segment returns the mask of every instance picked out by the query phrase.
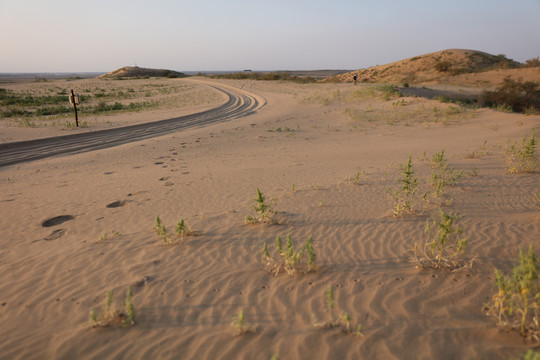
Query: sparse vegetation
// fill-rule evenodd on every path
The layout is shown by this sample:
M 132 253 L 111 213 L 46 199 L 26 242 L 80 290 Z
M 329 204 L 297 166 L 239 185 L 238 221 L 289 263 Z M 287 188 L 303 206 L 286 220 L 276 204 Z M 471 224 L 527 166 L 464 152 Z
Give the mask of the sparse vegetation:
M 455 186 L 457 182 L 461 177 L 464 171 L 462 170 L 456 173 L 453 167 L 450 167 L 447 159 L 444 154 L 444 149 L 439 153 L 433 154 L 431 162 L 431 168 L 437 171 L 432 173 L 431 181 L 431 185 L 435 188 L 435 196 L 440 197 L 443 195 L 444 189 L 446 185 L 451 186 Z
M 400 189 L 393 191 L 387 186 L 387 197 L 395 203 L 393 210 L 394 216 L 398 217 L 402 215 L 403 213 L 418 214 L 422 212 L 418 205 L 419 200 L 417 195 L 418 179 L 415 177 L 412 165 L 412 158 L 410 154 L 406 165 L 400 164 L 400 166 L 403 170 L 401 176 L 400 183 L 402 184 Z
M 196 231 L 194 231 L 185 223 L 184 219 L 180 219 L 176 226 L 175 230 L 177 237 L 182 239 L 183 238 L 187 236 L 195 236 L 200 234 Z
M 535 133 L 533 128 L 530 139 L 525 135 L 519 145 L 516 141 L 512 145 L 508 140 L 505 152 L 505 158 L 507 166 L 507 170 L 511 173 L 533 173 L 540 164 L 540 160 L 536 153 L 536 146 L 537 142 L 535 138 Z
M 124 311 L 119 310 L 114 303 L 114 293 L 111 289 L 107 293 L 106 300 L 102 310 L 99 314 L 94 308 L 90 312 L 90 321 L 93 328 L 99 327 L 120 326 L 125 327 L 135 325 L 136 312 L 132 300 L 133 295 L 130 287 L 126 290 L 126 295 L 124 303 Z
M 170 245 L 179 244 L 185 237 L 190 236 L 196 236 L 200 233 L 191 230 L 184 220 L 185 219 L 180 219 L 175 228 L 176 239 L 169 236 L 165 226 L 161 220 L 159 216 L 156 216 L 154 224 L 153 229 L 160 238 L 162 238 L 164 245 Z
M 286 71 L 282 72 L 240 72 L 224 74 L 214 75 L 208 75 L 208 77 L 216 79 L 228 79 L 243 80 L 247 79 L 252 80 L 262 80 L 269 81 L 274 80 L 289 81 L 302 84 L 311 83 L 315 83 L 318 81 L 314 78 L 309 76 L 299 76 L 293 75 Z
M 157 235 L 163 239 L 164 244 L 169 244 L 170 242 L 165 225 L 162 222 L 159 216 L 156 216 L 154 225 L 153 230 L 155 231 Z
M 463 231 L 463 227 L 455 225 L 461 216 L 457 214 L 447 214 L 440 210 L 440 220 L 431 220 L 426 223 L 425 232 L 427 237 L 422 247 L 415 242 L 413 249 L 414 256 L 416 261 L 420 267 L 425 268 L 442 269 L 453 270 L 461 268 L 467 265 L 472 265 L 472 261 L 466 263 L 462 259 L 465 253 L 468 239 L 462 236 Z
M 524 337 L 534 341 L 540 341 L 540 283 L 539 272 L 540 268 L 535 254 L 531 244 L 527 253 L 524 253 L 520 248 L 519 255 L 519 263 L 513 268 L 512 275 L 505 275 L 497 269 L 495 270 L 496 284 L 498 290 L 492 299 L 492 303 L 486 306 L 489 315 L 495 316 L 498 320 L 498 324 L 501 328 L 511 330 L 516 330 Z
M 277 257 L 272 256 L 269 251 L 266 243 L 264 243 L 263 249 L 262 262 L 268 269 L 272 273 L 276 276 L 283 270 L 290 275 L 300 272 L 306 273 L 319 270 L 316 264 L 316 254 L 313 247 L 313 239 L 310 235 L 303 246 L 298 250 L 296 250 L 290 235 L 287 235 L 287 242 L 284 248 L 280 235 L 278 235 L 275 242 L 276 246 Z
M 335 302 L 332 285 L 329 285 L 325 293 L 325 299 L 326 305 L 330 320 L 326 322 L 324 321 L 319 321 L 316 316 L 312 313 L 312 323 L 314 327 L 321 328 L 326 328 L 341 327 L 345 333 L 363 336 L 362 332 L 362 325 L 360 324 L 356 325 L 353 331 L 351 326 L 352 318 L 348 312 L 343 311 L 336 317 L 334 313 Z
M 240 310 L 238 314 L 234 317 L 230 325 L 234 328 L 237 333 L 237 335 L 240 335 L 256 331 L 252 328 L 248 327 L 244 324 L 245 318 L 245 314 L 243 310 Z
M 256 212 L 255 216 L 250 215 L 246 216 L 245 221 L 246 223 L 251 224 L 263 223 L 276 224 L 278 220 L 274 217 L 277 215 L 277 211 L 273 210 L 271 206 L 266 202 L 266 198 L 258 187 L 256 190 L 256 197 L 252 203 L 252 209 Z

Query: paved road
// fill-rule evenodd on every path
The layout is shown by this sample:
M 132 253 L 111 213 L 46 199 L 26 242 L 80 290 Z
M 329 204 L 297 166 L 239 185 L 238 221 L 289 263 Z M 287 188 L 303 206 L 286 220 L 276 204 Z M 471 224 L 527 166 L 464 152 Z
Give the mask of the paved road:
M 200 127 L 249 115 L 264 105 L 257 97 L 249 93 L 217 84 L 208 85 L 227 95 L 229 99 L 225 104 L 213 109 L 194 114 L 166 120 L 124 127 L 57 137 L 0 144 L 0 167 L 36 160 L 59 155 L 67 155 L 103 149 L 164 135 L 184 129 L 195 127 Z

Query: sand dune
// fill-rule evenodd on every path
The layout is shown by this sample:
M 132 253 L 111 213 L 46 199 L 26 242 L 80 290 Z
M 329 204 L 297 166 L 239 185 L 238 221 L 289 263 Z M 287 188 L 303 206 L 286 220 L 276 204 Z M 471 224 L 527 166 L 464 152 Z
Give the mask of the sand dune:
M 530 347 L 518 334 L 503 332 L 481 309 L 495 291 L 493 267 L 509 272 L 520 248 L 532 244 L 539 254 L 540 214 L 530 199 L 539 189 L 539 173 L 511 175 L 506 171 L 503 153 L 506 140 L 517 140 L 538 128 L 540 117 L 467 109 L 457 111 L 447 104 L 415 97 L 385 100 L 373 87 L 344 84 L 299 85 L 277 82 L 219 81 L 262 96 L 268 104 L 251 116 L 104 150 L 31 162 L 0 169 L 0 228 L 0 269 L 5 279 L 0 286 L 1 358 L 52 358 L 269 359 L 278 353 L 281 359 L 453 359 L 460 358 L 503 359 L 518 357 Z M 432 170 L 423 158 L 444 149 L 451 166 L 465 171 L 456 186 L 447 188 L 445 211 L 459 212 L 469 241 L 468 257 L 478 256 L 473 268 L 455 272 L 416 269 L 409 249 L 424 238 L 425 221 L 439 213 L 437 204 L 428 204 L 423 215 L 394 218 L 385 188 L 399 186 L 400 166 L 410 155 L 421 187 L 427 189 Z M 307 274 L 271 276 L 261 262 L 262 246 L 288 234 L 299 243 L 313 235 L 319 271 Z M 101 308 L 108 290 L 113 289 L 120 305 L 127 287 L 132 289 L 137 318 L 134 327 L 91 329 L 89 310 Z M 347 335 L 339 328 L 315 328 L 311 316 L 329 322 L 324 296 L 329 284 L 335 293 L 336 313 L 347 310 L 354 324 L 363 324 L 362 336 Z M 244 221 L 259 186 L 278 212 L 279 225 L 246 225 Z M 171 232 L 181 217 L 201 236 L 188 237 L 184 245 L 163 246 L 152 228 L 157 214 Z M 238 336 L 229 323 L 240 310 L 245 311 L 245 325 L 256 331 Z M 350 180 L 359 172 L 358 183 Z

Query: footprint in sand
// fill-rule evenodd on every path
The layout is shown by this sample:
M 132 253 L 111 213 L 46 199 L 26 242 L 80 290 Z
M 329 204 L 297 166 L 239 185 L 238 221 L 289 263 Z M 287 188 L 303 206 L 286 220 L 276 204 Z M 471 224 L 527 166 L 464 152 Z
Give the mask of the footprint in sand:
M 75 217 L 71 215 L 60 215 L 43 221 L 41 224 L 42 227 L 50 227 L 54 226 L 59 225 L 67 221 L 75 219 Z
M 109 204 L 105 206 L 108 208 L 115 208 L 122 207 L 128 203 L 128 201 L 116 201 Z
M 65 230 L 63 229 L 58 229 L 56 230 L 55 230 L 50 234 L 43 239 L 46 241 L 48 241 L 55 240 L 61 237 L 65 234 Z

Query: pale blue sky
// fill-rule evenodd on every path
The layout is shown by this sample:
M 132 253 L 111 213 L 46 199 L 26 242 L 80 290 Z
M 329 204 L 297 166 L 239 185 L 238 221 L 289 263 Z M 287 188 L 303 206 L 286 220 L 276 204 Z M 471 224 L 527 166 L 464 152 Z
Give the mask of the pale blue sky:
M 470 49 L 505 55 L 521 62 L 540 55 L 540 0 L 326 0 L 192 0 L 90 0 L 0 0 L 0 72 L 40 72 L 111 71 L 126 65 L 179 70 L 231 70 L 358 69 L 436 51 L 453 48 Z

